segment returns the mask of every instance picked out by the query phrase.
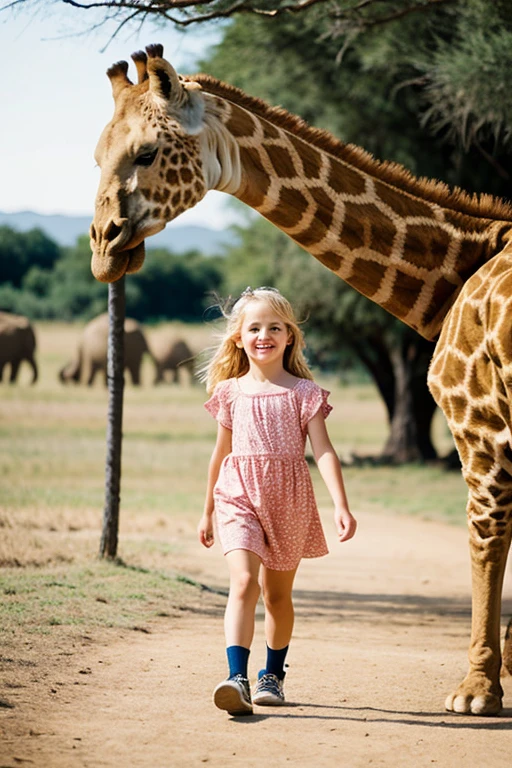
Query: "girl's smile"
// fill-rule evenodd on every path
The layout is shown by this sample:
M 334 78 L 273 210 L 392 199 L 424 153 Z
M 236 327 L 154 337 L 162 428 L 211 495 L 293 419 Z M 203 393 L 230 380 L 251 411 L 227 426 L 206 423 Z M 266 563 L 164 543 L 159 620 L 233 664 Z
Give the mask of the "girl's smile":
M 250 361 L 260 364 L 282 360 L 287 345 L 291 340 L 291 335 L 285 322 L 269 306 L 267 302 L 261 301 L 252 301 L 247 307 L 241 329 L 238 345 L 243 347 Z

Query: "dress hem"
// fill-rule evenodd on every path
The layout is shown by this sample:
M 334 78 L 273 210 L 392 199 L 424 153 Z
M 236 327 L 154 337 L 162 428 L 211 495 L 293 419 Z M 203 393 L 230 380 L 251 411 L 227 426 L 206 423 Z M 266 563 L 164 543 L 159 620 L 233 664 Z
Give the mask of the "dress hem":
M 280 571 L 284 572 L 294 570 L 299 566 L 302 559 L 313 559 L 323 557 L 329 554 L 329 549 L 323 552 L 318 554 L 301 555 L 295 567 L 289 568 L 281 568 L 269 565 L 268 566 L 261 554 L 251 547 L 245 546 L 233 546 L 223 552 L 224 557 L 231 552 L 238 550 L 248 551 L 256 555 L 260 559 L 263 566 L 269 570 Z

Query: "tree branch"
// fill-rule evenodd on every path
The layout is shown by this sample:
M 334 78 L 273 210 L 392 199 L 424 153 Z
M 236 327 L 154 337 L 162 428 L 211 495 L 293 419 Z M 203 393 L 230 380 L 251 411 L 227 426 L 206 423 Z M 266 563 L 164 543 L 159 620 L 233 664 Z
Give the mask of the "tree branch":
M 402 7 L 395 9 L 396 0 L 338 0 L 339 7 L 332 11 L 332 0 L 246 0 L 236 0 L 230 3 L 225 0 L 99 0 L 95 2 L 81 2 L 77 0 L 53 0 L 54 4 L 59 2 L 82 10 L 105 9 L 107 15 L 105 20 L 113 18 L 107 14 L 112 10 L 118 18 L 120 14 L 128 13 L 121 25 L 142 16 L 142 23 L 151 17 L 158 17 L 182 27 L 219 19 L 225 19 L 241 13 L 267 16 L 273 18 L 290 13 L 294 14 L 306 12 L 314 6 L 326 5 L 325 16 L 333 20 L 337 28 L 333 30 L 336 36 L 362 31 L 369 28 L 390 23 L 412 13 L 427 11 L 442 5 L 459 2 L 459 0 L 399 0 Z M 43 4 L 43 0 L 11 0 L 0 7 L 0 11 L 23 6 Z M 391 5 L 392 10 L 388 13 L 384 11 Z M 113 38 L 118 33 L 119 29 L 114 32 Z
M 507 170 L 490 155 L 481 145 L 478 139 L 475 136 L 472 141 L 477 149 L 485 159 L 494 169 L 500 177 L 508 181 L 510 180 L 510 175 Z
M 373 11 L 378 4 L 388 5 L 390 0 L 362 0 L 358 4 L 349 9 L 338 9 L 329 13 L 330 18 L 336 21 L 338 28 L 337 35 L 345 34 L 356 31 L 363 31 L 378 26 L 383 26 L 417 12 L 427 12 L 442 5 L 455 4 L 459 0 L 415 0 L 404 0 L 405 7 L 392 11 L 386 15 L 377 12 L 373 17 L 362 12 L 369 10 Z

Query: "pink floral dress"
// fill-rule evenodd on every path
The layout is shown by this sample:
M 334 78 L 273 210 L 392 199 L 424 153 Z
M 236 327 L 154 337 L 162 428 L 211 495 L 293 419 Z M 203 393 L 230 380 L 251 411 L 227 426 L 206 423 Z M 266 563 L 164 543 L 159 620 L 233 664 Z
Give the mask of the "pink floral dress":
M 217 532 L 224 554 L 235 549 L 246 549 L 256 553 L 267 568 L 274 570 L 291 570 L 296 568 L 301 558 L 321 557 L 328 552 L 315 498 L 311 478 L 304 454 L 308 422 L 321 410 L 325 418 L 333 408 L 326 402 L 330 393 L 308 379 L 299 379 L 293 388 L 264 393 L 249 394 L 242 391 L 237 379 L 233 378 L 219 383 L 205 407 L 214 418 L 232 432 L 232 451 L 223 461 L 214 490 L 215 514 Z

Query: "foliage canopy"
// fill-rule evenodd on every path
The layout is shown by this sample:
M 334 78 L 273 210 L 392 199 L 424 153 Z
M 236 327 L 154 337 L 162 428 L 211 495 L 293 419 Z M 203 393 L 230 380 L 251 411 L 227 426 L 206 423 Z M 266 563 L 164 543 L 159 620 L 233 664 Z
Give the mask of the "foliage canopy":
M 33 13 L 38 9 L 64 5 L 76 8 L 76 27 L 91 28 L 91 13 L 95 14 L 92 27 L 105 22 L 114 23 L 114 37 L 133 25 L 140 26 L 151 20 L 181 28 L 193 25 L 229 24 L 234 20 L 255 20 L 263 24 L 272 39 L 274 27 L 284 30 L 281 22 L 294 21 L 323 48 L 325 62 L 335 62 L 344 68 L 347 53 L 369 38 L 374 42 L 365 56 L 365 67 L 377 77 L 387 74 L 398 79 L 402 88 L 418 90 L 424 103 L 424 117 L 434 132 L 442 131 L 458 140 L 466 150 L 471 146 L 489 153 L 487 143 L 490 139 L 495 147 L 511 147 L 512 97 L 508 82 L 512 61 L 512 7 L 509 0 L 94 0 L 4 0 L 0 5 L 0 11 Z M 286 47 L 285 40 L 271 50 L 271 58 Z M 302 81 L 296 80 L 295 87 L 300 91 Z M 390 68 L 390 52 L 393 52 L 393 64 Z M 237 64 L 247 64 L 243 56 Z

